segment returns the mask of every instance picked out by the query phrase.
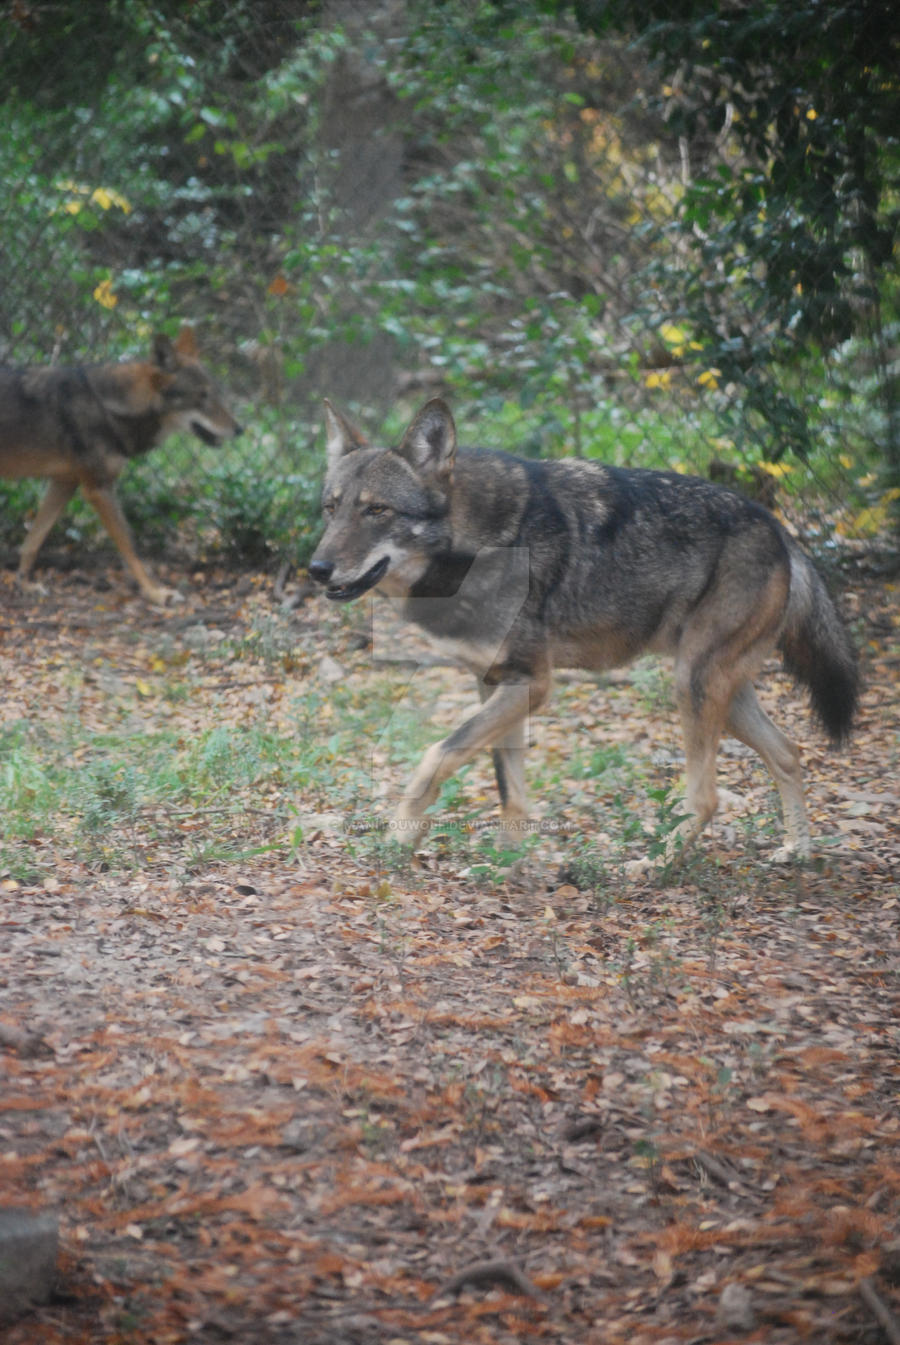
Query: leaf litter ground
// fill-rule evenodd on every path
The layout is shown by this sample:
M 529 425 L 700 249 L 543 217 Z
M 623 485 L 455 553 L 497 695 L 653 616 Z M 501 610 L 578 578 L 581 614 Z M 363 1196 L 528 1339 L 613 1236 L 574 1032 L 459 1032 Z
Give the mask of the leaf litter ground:
M 900 908 L 898 626 L 896 590 L 862 583 L 853 594 L 868 672 L 860 732 L 848 753 L 826 754 L 790 685 L 775 677 L 764 697 L 804 747 L 815 831 L 834 840 L 806 870 L 772 868 L 772 793 L 761 769 L 742 752 L 722 752 L 722 783 L 737 798 L 678 879 L 626 883 L 622 864 L 648 844 L 625 824 L 661 827 L 651 790 L 678 775 L 678 736 L 661 679 L 644 669 L 593 682 L 564 679 L 534 730 L 528 770 L 546 826 L 523 856 L 438 837 L 411 863 L 343 822 L 380 813 L 435 723 L 452 723 L 471 696 L 448 668 L 415 668 L 419 653 L 388 626 L 372 649 L 363 608 L 335 610 L 315 598 L 291 613 L 274 605 L 265 581 L 206 573 L 178 609 L 152 613 L 125 593 L 121 579 L 50 575 L 54 596 L 35 602 L 4 582 L 4 730 L 34 734 L 74 775 L 94 769 L 92 744 L 116 742 L 118 773 L 160 741 L 181 757 L 227 731 L 262 724 L 272 739 L 243 778 L 229 760 L 218 793 L 142 788 L 125 818 L 110 808 L 106 827 L 70 800 L 4 847 L 0 1022 L 0 1203 L 59 1212 L 62 1254 L 56 1298 L 6 1330 L 8 1343 L 246 1341 L 259 1345 L 439 1345 L 463 1342 L 895 1342 L 900 1318 Z M 493 807 L 488 765 L 474 767 L 451 806 L 475 812 Z

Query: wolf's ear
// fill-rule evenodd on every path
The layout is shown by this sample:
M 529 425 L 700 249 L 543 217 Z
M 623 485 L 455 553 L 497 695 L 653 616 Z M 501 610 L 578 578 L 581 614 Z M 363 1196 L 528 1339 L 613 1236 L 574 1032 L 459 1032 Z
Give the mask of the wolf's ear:
M 450 409 L 442 399 L 431 399 L 419 412 L 406 431 L 397 452 L 408 461 L 415 470 L 424 473 L 447 474 L 452 470 L 457 446 L 456 430 Z
M 183 358 L 196 359 L 199 354 L 194 327 L 184 324 L 180 330 L 174 346 L 176 352 Z
M 325 399 L 324 408 L 327 456 L 330 467 L 346 454 L 368 446 L 368 440 L 350 421 L 334 408 L 329 401 Z
M 152 349 L 153 361 L 157 368 L 165 372 L 172 372 L 178 367 L 178 358 L 172 342 L 166 335 L 159 333 L 153 337 Z

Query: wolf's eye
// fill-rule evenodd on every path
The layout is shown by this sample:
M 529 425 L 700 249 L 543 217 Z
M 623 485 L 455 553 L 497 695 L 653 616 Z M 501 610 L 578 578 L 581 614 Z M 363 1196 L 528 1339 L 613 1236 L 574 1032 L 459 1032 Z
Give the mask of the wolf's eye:
M 383 516 L 389 512 L 389 506 L 382 504 L 369 504 L 364 511 L 365 516 L 376 517 Z
M 327 515 L 331 515 L 335 512 L 336 506 L 335 502 L 332 500 L 323 503 L 322 508 L 322 512 Z

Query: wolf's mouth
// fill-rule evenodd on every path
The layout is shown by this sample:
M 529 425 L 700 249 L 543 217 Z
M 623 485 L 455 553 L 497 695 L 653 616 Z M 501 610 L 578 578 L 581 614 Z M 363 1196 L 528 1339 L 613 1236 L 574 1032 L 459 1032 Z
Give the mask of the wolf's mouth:
M 389 557 L 385 556 L 374 565 L 359 578 L 346 584 L 340 585 L 329 585 L 325 591 L 326 597 L 333 601 L 351 601 L 364 593 L 377 584 L 387 571 L 389 564 Z
M 203 442 L 209 446 L 216 447 L 220 446 L 223 440 L 221 436 L 208 429 L 209 428 L 198 420 L 191 420 L 190 424 L 192 432 Z

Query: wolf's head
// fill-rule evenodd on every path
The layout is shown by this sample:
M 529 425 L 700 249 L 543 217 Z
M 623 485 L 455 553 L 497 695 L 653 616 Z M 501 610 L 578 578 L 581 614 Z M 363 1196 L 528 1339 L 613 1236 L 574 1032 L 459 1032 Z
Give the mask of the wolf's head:
M 154 337 L 151 377 L 162 422 L 162 437 L 177 430 L 190 431 L 208 445 L 217 446 L 241 433 L 241 426 L 230 413 L 214 380 L 199 360 L 193 329 L 184 325 L 174 343 L 164 335 Z
M 309 566 L 310 577 L 326 586 L 326 596 L 335 601 L 349 601 L 378 585 L 384 593 L 403 597 L 427 568 L 430 560 L 447 545 L 449 501 L 456 450 L 456 434 L 451 411 L 441 399 L 428 401 L 409 426 L 397 449 L 372 448 L 358 430 L 326 401 L 325 414 L 328 459 L 322 504 L 326 528 Z

